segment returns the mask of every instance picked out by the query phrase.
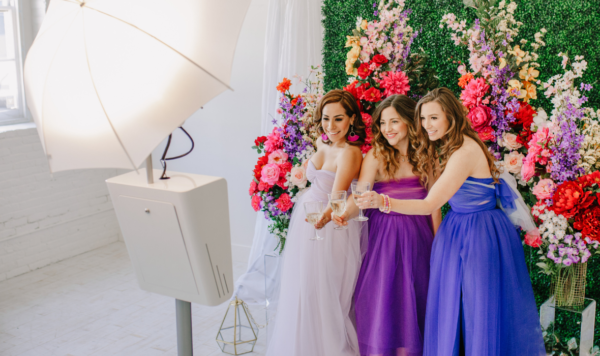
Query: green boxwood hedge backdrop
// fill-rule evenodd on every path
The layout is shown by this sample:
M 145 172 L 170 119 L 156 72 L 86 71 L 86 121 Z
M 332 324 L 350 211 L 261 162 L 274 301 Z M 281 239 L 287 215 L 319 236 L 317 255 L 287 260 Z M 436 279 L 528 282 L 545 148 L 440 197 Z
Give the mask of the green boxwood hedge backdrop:
M 518 6 L 514 17 L 523 23 L 518 40 L 522 38 L 532 41 L 535 33 L 544 28 L 548 31 L 544 39 L 547 45 L 539 49 L 540 77 L 542 82 L 554 75 L 562 73 L 558 53 L 567 52 L 572 57 L 576 55 L 584 55 L 589 65 L 583 81 L 596 85 L 591 94 L 589 104 L 596 109 L 600 108 L 600 84 L 596 83 L 600 76 L 600 36 L 596 33 L 600 28 L 600 7 L 597 0 L 562 0 L 558 1 L 538 0 L 515 0 Z M 450 39 L 450 31 L 439 27 L 442 16 L 450 12 L 471 24 L 475 19 L 475 11 L 464 6 L 461 0 L 406 0 L 406 8 L 413 11 L 410 17 L 410 25 L 416 30 L 422 30 L 413 45 L 413 50 L 422 47 L 430 56 L 430 65 L 436 69 L 442 86 L 448 87 L 458 95 L 461 91 L 457 84 L 459 76 L 457 71 L 458 61 L 468 62 L 468 50 L 464 47 L 456 47 Z M 345 72 L 345 62 L 348 49 L 344 47 L 346 40 L 346 35 L 350 35 L 358 16 L 370 20 L 374 18 L 374 0 L 324 0 L 322 12 L 324 16 L 324 55 L 325 90 L 341 88 L 347 84 L 347 76 Z M 538 306 L 549 297 L 550 280 L 547 276 L 539 274 L 534 250 L 525 245 L 525 253 Z M 596 255 L 588 264 L 588 272 L 586 297 L 600 301 L 600 256 Z M 557 317 L 556 328 L 560 336 L 567 339 L 578 334 L 579 326 L 572 320 L 561 318 L 559 313 Z M 543 106 L 549 115 L 553 105 L 543 96 L 543 90 L 538 90 L 538 100 L 530 102 L 532 106 Z M 600 343 L 600 313 L 596 313 L 595 345 Z

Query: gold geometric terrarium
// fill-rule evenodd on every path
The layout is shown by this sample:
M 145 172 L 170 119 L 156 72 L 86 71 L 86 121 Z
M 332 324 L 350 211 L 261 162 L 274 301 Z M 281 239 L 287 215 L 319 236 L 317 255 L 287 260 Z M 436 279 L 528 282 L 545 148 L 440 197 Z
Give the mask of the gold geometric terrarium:
M 223 353 L 234 355 L 240 355 L 253 352 L 257 340 L 257 336 L 251 321 L 251 316 L 245 303 L 237 298 L 231 301 L 217 335 L 216 340 Z

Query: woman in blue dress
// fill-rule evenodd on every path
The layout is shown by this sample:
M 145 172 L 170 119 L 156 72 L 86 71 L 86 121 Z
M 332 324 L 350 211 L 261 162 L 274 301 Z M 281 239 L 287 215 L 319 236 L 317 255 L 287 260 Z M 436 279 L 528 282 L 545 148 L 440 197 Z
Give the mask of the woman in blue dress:
M 420 146 L 417 151 L 418 166 L 426 168 L 439 159 L 441 175 L 423 200 L 390 199 L 391 211 L 408 215 L 429 215 L 448 201 L 452 209 L 441 223 L 432 247 L 429 290 L 425 323 L 424 356 L 546 356 L 542 335 L 532 288 L 519 236 L 511 220 L 530 221 L 527 210 L 523 209 L 521 214 L 515 213 L 522 201 L 508 183 L 510 175 L 501 175 L 496 162 L 467 120 L 464 107 L 448 88 L 439 88 L 432 91 L 419 101 L 415 115 Z M 375 192 L 367 192 L 359 200 L 359 207 L 364 209 L 383 203 L 383 198 Z

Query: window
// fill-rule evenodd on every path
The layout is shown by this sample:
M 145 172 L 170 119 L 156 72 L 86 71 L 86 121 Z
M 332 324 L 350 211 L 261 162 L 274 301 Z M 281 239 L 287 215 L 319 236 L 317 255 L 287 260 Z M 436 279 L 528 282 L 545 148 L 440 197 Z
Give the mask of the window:
M 26 117 L 23 86 L 22 73 L 21 45 L 19 27 L 18 4 L 18 0 L 0 0 L 0 125 L 18 123 L 29 121 Z

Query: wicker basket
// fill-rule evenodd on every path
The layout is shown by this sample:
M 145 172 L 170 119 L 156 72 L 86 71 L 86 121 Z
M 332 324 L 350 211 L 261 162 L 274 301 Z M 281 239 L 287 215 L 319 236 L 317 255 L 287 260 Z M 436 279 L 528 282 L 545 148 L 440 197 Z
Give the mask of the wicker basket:
M 556 301 L 556 306 L 572 306 L 576 307 L 584 305 L 586 281 L 587 267 L 587 263 L 578 263 L 566 268 L 562 269 L 552 278 L 552 292 Z

